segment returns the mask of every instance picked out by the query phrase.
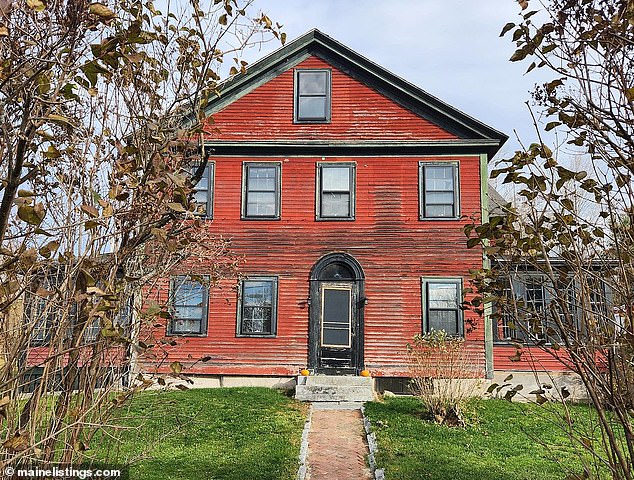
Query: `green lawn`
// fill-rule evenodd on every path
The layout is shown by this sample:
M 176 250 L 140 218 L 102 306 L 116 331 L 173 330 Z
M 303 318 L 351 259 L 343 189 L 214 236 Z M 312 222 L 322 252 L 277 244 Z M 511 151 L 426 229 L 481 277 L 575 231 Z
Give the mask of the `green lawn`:
M 544 420 L 543 411 L 536 405 L 517 404 L 502 400 L 482 400 L 471 403 L 467 410 L 471 426 L 464 429 L 436 425 L 420 418 L 423 412 L 419 401 L 414 398 L 387 398 L 384 403 L 374 402 L 366 405 L 366 411 L 377 437 L 378 447 L 377 460 L 378 468 L 384 468 L 386 480 L 445 480 L 458 479 L 483 480 L 561 480 L 571 472 L 581 473 L 581 464 L 574 454 L 569 441 L 556 425 Z M 576 410 L 582 415 L 587 407 L 576 406 Z M 530 438 L 536 437 L 546 444 L 547 448 Z
M 301 436 L 306 416 L 306 408 L 275 390 L 263 388 L 222 388 L 167 392 L 146 392 L 136 397 L 120 423 L 132 428 L 123 432 L 121 441 L 104 436 L 93 440 L 91 450 L 103 458 L 126 458 L 139 456 L 143 458 L 130 467 L 130 479 L 137 480 L 173 479 L 186 480 L 275 480 L 294 479 L 297 471 Z

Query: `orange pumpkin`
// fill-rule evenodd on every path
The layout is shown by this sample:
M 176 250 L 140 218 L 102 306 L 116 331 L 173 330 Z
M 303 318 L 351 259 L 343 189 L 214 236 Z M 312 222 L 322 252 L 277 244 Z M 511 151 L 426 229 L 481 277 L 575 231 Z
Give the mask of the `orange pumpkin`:
M 304 376 L 308 376 L 310 375 L 310 371 L 306 369 L 302 369 L 300 372 L 301 375 Z
M 367 370 L 363 370 L 360 372 L 360 376 L 365 377 L 370 377 L 371 375 L 371 373 Z

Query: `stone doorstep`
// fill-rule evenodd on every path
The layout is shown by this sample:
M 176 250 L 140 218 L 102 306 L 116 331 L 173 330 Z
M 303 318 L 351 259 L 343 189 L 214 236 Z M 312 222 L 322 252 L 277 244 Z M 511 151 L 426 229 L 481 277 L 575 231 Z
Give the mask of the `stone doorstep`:
M 297 380 L 297 384 L 308 385 L 316 385 L 323 386 L 327 385 L 340 386 L 364 386 L 373 388 L 374 384 L 374 380 L 370 377 L 354 376 L 319 375 L 312 375 L 308 376 L 299 376 Z
M 354 387 L 344 388 L 340 388 L 336 390 L 321 390 L 319 386 L 314 389 L 303 389 L 299 387 L 297 388 L 295 398 L 296 400 L 312 402 L 365 402 L 374 400 L 374 396 L 373 392 L 366 389 L 351 389 Z
M 368 377 L 338 376 L 327 376 L 315 375 L 317 376 L 299 377 L 296 389 L 295 398 L 300 401 L 319 402 L 365 402 L 374 400 L 373 379 Z

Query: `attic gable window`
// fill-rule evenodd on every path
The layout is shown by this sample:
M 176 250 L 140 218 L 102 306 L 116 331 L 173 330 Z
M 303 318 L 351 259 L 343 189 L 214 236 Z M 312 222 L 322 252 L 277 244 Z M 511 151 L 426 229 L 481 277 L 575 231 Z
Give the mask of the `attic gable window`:
M 294 110 L 296 122 L 319 123 L 326 123 L 330 122 L 331 110 L 331 74 L 330 70 L 301 69 L 295 71 L 295 105 Z

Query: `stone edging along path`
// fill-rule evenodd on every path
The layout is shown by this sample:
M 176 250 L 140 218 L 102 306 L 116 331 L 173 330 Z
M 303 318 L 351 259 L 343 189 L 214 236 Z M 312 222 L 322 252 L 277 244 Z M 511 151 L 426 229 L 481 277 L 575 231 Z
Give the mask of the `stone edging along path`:
M 374 475 L 375 480 L 384 480 L 385 478 L 384 469 L 376 469 L 376 459 L 375 455 L 378 450 L 378 446 L 376 440 L 376 436 L 374 432 L 372 432 L 370 422 L 365 413 L 365 406 L 361 406 L 361 412 L 363 417 L 363 421 L 369 452 L 368 457 L 368 461 L 370 468 Z

